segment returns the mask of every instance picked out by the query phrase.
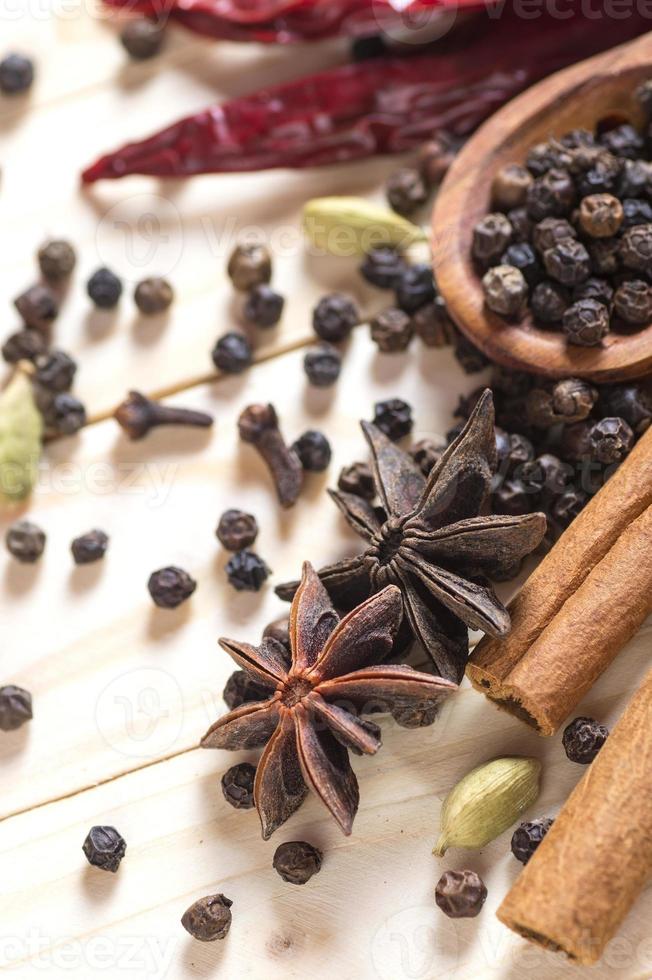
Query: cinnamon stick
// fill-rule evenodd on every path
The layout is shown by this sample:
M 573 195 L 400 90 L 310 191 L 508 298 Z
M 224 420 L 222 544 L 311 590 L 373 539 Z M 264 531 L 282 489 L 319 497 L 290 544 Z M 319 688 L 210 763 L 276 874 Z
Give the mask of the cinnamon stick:
M 625 530 L 643 514 L 652 503 L 652 427 L 641 438 L 626 460 L 577 517 L 533 573 L 509 607 L 512 629 L 508 637 L 502 640 L 486 637 L 477 645 L 466 671 L 472 683 L 501 706 L 546 734 L 551 734 L 555 729 L 538 717 L 536 689 L 529 683 L 530 701 L 527 709 L 522 702 L 512 674 L 522 683 L 524 674 L 518 667 L 544 631 L 614 546 Z M 565 653 L 559 650 L 559 662 L 565 663 Z M 565 709 L 567 714 L 574 704 L 568 702 Z M 636 578 L 629 584 L 638 590 Z M 534 661 L 530 657 L 528 662 L 530 669 Z M 614 606 L 613 626 L 617 616 Z M 556 724 L 566 716 L 561 714 Z
M 565 804 L 548 833 L 498 909 L 498 918 L 507 926 L 535 944 L 562 952 L 582 964 L 591 964 L 599 959 L 606 945 L 614 935 L 652 873 L 652 675 L 650 671 L 596 758 Z

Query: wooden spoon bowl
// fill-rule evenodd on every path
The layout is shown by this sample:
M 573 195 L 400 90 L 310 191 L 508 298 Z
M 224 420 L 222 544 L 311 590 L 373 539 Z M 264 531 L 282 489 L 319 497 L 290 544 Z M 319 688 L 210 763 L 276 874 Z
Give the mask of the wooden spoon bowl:
M 487 121 L 465 145 L 452 166 L 440 190 L 433 213 L 432 236 L 435 276 L 452 317 L 464 334 L 491 359 L 506 366 L 556 378 L 574 376 L 602 383 L 638 377 L 652 371 L 652 324 L 630 334 L 610 332 L 599 347 L 585 348 L 568 344 L 561 330 L 540 329 L 528 311 L 519 322 L 508 322 L 485 307 L 480 276 L 471 259 L 473 226 L 491 209 L 490 190 L 494 175 L 507 163 L 524 163 L 531 146 L 579 127 L 593 129 L 604 119 L 628 120 L 639 127 L 645 121 L 633 95 L 638 84 L 652 76 L 652 32 L 639 39 L 554 74 L 513 100 Z

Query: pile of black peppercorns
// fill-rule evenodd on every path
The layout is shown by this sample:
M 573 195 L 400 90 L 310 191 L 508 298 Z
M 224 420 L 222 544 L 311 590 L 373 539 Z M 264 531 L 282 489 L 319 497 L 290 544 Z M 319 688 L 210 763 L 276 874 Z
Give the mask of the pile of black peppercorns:
M 483 275 L 482 284 L 487 307 L 504 318 L 520 320 L 528 307 L 538 327 L 563 331 L 569 344 L 588 347 L 600 345 L 610 330 L 621 334 L 635 332 L 652 323 L 652 80 L 641 85 L 635 94 L 648 119 L 644 133 L 626 122 L 594 133 L 580 129 L 532 147 L 523 166 L 512 164 L 500 169 L 492 184 L 492 210 L 474 228 L 472 251 L 474 261 Z

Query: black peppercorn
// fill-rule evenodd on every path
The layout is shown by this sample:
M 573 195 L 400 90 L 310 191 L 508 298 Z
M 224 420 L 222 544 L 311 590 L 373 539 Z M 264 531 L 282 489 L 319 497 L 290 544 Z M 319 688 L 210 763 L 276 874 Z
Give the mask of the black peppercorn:
M 18 53 L 11 53 L 3 58 L 0 62 L 0 92 L 5 95 L 12 95 L 21 94 L 29 90 L 34 80 L 34 65 L 31 59 Z
M 456 330 L 448 312 L 445 301 L 440 295 L 436 295 L 433 301 L 419 308 L 412 317 L 412 324 L 417 335 L 426 346 L 434 348 L 440 348 L 452 343 L 456 335 Z
M 640 225 L 648 225 L 652 223 L 652 206 L 647 201 L 635 198 L 627 198 L 622 201 L 623 213 L 623 219 L 622 228 L 625 229 Z
M 52 392 L 60 392 L 68 390 L 71 386 L 77 369 L 76 363 L 65 352 L 58 350 L 53 350 L 37 356 L 34 361 L 35 367 L 35 379 L 40 386 Z
M 58 283 L 66 279 L 71 275 L 76 263 L 76 252 L 70 243 L 64 240 L 52 240 L 45 243 L 38 249 L 37 258 L 42 276 L 49 282 Z
M 241 373 L 251 365 L 253 358 L 253 352 L 247 339 L 243 334 L 233 331 L 225 334 L 217 341 L 211 353 L 212 360 L 216 368 L 224 373 L 233 374 Z
M 230 767 L 222 777 L 221 782 L 222 790 L 225 800 L 236 809 L 250 809 L 254 806 L 253 791 L 256 767 L 248 763 L 241 763 Z
M 636 325 L 644 325 L 652 322 L 652 287 L 647 282 L 637 279 L 633 279 L 622 283 L 614 294 L 613 303 L 615 311 L 625 322 Z
M 520 433 L 509 433 L 507 436 L 507 443 L 503 450 L 502 461 L 507 473 L 513 474 L 516 471 L 524 464 L 533 460 L 535 456 L 535 450 L 531 441 L 524 435 Z
M 551 169 L 568 167 L 571 162 L 571 156 L 567 149 L 560 142 L 552 141 L 538 143 L 530 149 L 526 161 L 527 169 L 537 178 L 542 176 Z
M 46 542 L 46 535 L 37 525 L 29 521 L 24 520 L 15 523 L 9 527 L 5 539 L 6 546 L 11 555 L 23 563 L 35 563 L 43 554 Z
M 649 426 L 652 419 L 652 392 L 645 384 L 632 382 L 608 387 L 602 387 L 600 391 L 599 410 L 602 417 L 622 417 L 638 435 L 643 433 Z
M 473 232 L 472 255 L 481 266 L 485 267 L 497 262 L 502 254 L 512 241 L 514 233 L 513 227 L 506 216 L 500 212 L 493 212 L 484 216 L 475 226 Z
M 93 826 L 89 832 L 83 844 L 83 851 L 90 864 L 103 870 L 116 873 L 126 852 L 126 842 L 116 829 L 111 826 Z
M 572 298 L 573 302 L 585 299 L 592 299 L 604 304 L 609 309 L 613 297 L 614 291 L 610 283 L 604 279 L 592 276 L 582 283 L 574 287 L 572 294 Z
M 514 833 L 511 840 L 511 850 L 514 857 L 524 865 L 529 861 L 554 822 L 552 818 L 539 818 L 534 820 L 521 823 Z
M 575 201 L 576 195 L 574 183 L 570 174 L 565 170 L 555 168 L 550 169 L 542 176 L 537 178 L 528 189 L 526 197 L 526 207 L 531 218 L 536 221 L 540 221 L 547 217 L 560 217 L 569 213 Z
M 563 458 L 576 461 L 590 458 L 591 454 L 589 440 L 589 434 L 592 424 L 589 420 L 565 426 L 562 433 L 561 439 L 560 452 Z
M 482 280 L 483 291 L 486 304 L 492 311 L 506 317 L 515 317 L 520 315 L 524 309 L 528 294 L 528 288 L 526 280 L 520 270 L 509 265 L 497 265 L 487 271 Z
M 183 569 L 173 566 L 169 566 L 153 572 L 148 581 L 148 589 L 154 602 L 159 608 L 168 609 L 176 608 L 193 594 L 197 585 L 196 581 Z
M 152 21 L 143 18 L 129 21 L 122 30 L 120 36 L 120 40 L 124 48 L 131 58 L 135 60 L 145 60 L 156 56 L 161 50 L 165 36 L 163 27 Z
M 598 391 L 582 379 L 569 378 L 556 382 L 552 389 L 552 402 L 556 420 L 565 422 L 566 424 L 581 421 L 587 418 L 591 412 L 598 398 Z
M 238 591 L 259 591 L 270 574 L 270 570 L 264 561 L 254 552 L 247 550 L 243 550 L 234 554 L 226 565 L 227 578 L 231 585 Z
M 40 331 L 29 328 L 24 328 L 10 335 L 2 346 L 2 356 L 7 363 L 14 364 L 22 360 L 34 361 L 37 355 L 45 353 L 47 346 L 47 341 Z
M 445 449 L 444 444 L 429 438 L 424 438 L 415 443 L 410 450 L 410 455 L 425 476 L 428 476 L 431 471 L 441 458 Z
M 322 852 L 312 845 L 304 841 L 290 841 L 282 844 L 276 849 L 273 860 L 273 867 L 286 882 L 298 885 L 302 885 L 308 882 L 312 876 L 320 871 L 323 857 Z
M 560 322 L 569 303 L 567 292 L 558 284 L 547 280 L 538 284 L 533 291 L 530 304 L 533 316 L 543 323 L 556 323 Z
M 224 688 L 222 696 L 228 708 L 232 710 L 246 703 L 267 700 L 274 691 L 257 682 L 245 670 L 237 670 L 231 674 Z
M 627 455 L 633 446 L 635 439 L 632 429 L 624 419 L 615 417 L 607 417 L 596 422 L 591 426 L 588 437 L 590 450 L 592 458 L 604 464 L 611 464 L 619 462 Z
M 641 159 L 633 160 L 626 159 L 624 163 L 618 186 L 618 194 L 621 199 L 631 199 L 644 198 L 649 184 L 652 179 L 652 163 Z
M 481 910 L 487 897 L 487 889 L 479 875 L 468 869 L 463 871 L 446 871 L 438 881 L 435 892 L 435 900 L 438 907 L 450 918 L 469 918 L 477 916 Z
M 642 138 L 635 128 L 630 124 L 623 124 L 601 134 L 599 138 L 601 144 L 609 151 L 617 157 L 626 157 L 631 159 L 635 159 L 641 155 L 644 148 L 644 142 Z
M 644 224 L 628 228 L 624 233 L 621 240 L 619 252 L 622 263 L 628 269 L 645 273 L 649 273 L 652 268 L 652 224 Z
M 528 191 L 533 182 L 532 176 L 526 168 L 515 164 L 507 164 L 497 173 L 492 182 L 491 189 L 491 201 L 494 208 L 501 211 L 508 211 L 513 208 L 517 208 L 525 203 Z
M 440 132 L 437 136 L 423 144 L 420 148 L 418 156 L 419 169 L 422 177 L 428 187 L 433 188 L 440 184 L 454 160 L 456 155 L 456 146 L 454 140 L 446 132 Z
M 365 256 L 360 266 L 360 272 L 364 279 L 372 285 L 382 289 L 391 289 L 395 288 L 406 268 L 406 263 L 402 253 L 397 249 L 390 246 L 382 246 L 370 250 Z
M 409 345 L 414 333 L 414 327 L 410 316 L 402 310 L 391 306 L 373 318 L 370 325 L 371 337 L 381 351 L 385 353 L 392 353 L 404 351 Z
M 551 515 L 554 521 L 559 524 L 562 529 L 567 528 L 578 515 L 581 511 L 588 501 L 588 494 L 582 490 L 577 488 L 569 488 L 554 501 L 551 510 Z
M 238 551 L 247 548 L 253 544 L 258 534 L 258 525 L 255 517 L 238 509 L 228 509 L 221 516 L 216 531 L 216 535 L 223 547 L 230 551 Z
M 359 312 L 353 301 L 348 297 L 339 293 L 334 293 L 323 297 L 318 303 L 313 312 L 313 328 L 316 334 L 323 340 L 334 343 L 345 340 L 360 320 Z
M 534 459 L 523 464 L 518 472 L 518 476 L 531 494 L 542 494 L 546 498 L 555 497 L 563 493 L 573 470 L 569 464 L 563 462 L 556 456 L 550 453 L 543 453 Z
M 564 730 L 562 740 L 564 749 L 569 760 L 582 765 L 588 765 L 594 760 L 608 738 L 609 732 L 607 728 L 590 717 L 577 717 Z
M 562 327 L 569 343 L 585 347 L 599 345 L 609 330 L 610 321 L 608 309 L 604 304 L 592 299 L 583 299 L 574 303 L 564 312 L 562 320 Z
M 392 440 L 396 441 L 409 434 L 413 427 L 412 410 L 410 405 L 401 399 L 395 398 L 377 402 L 374 407 L 374 424 Z
M 86 424 L 87 418 L 86 409 L 82 402 L 68 392 L 56 393 L 37 388 L 37 406 L 42 415 L 46 430 L 53 435 L 62 435 L 69 436 L 75 434 Z
M 240 291 L 247 292 L 256 286 L 270 281 L 272 273 L 272 262 L 270 253 L 266 246 L 258 242 L 251 242 L 237 245 L 230 256 L 227 268 L 227 272 L 235 288 Z
M 546 270 L 549 276 L 564 285 L 569 286 L 574 286 L 584 281 L 589 277 L 591 270 L 590 258 L 585 247 L 575 239 L 568 238 L 559 240 L 552 248 L 546 250 L 543 257 Z
M 233 902 L 220 893 L 200 899 L 191 905 L 182 916 L 181 923 L 185 930 L 194 938 L 200 941 L 209 942 L 224 939 L 228 933 L 232 922 L 232 916 L 231 909 Z
M 500 262 L 500 266 L 511 266 L 516 268 L 521 272 L 529 286 L 533 286 L 543 278 L 543 271 L 533 247 L 528 242 L 521 242 L 511 244 L 501 257 Z
M 332 454 L 330 443 L 324 434 L 315 430 L 307 430 L 293 444 L 291 448 L 296 452 L 304 470 L 312 472 L 322 472 L 328 467 Z
M 513 236 L 515 241 L 529 241 L 532 233 L 533 223 L 529 216 L 526 207 L 522 206 L 510 210 L 506 215 L 513 229 Z
M 33 718 L 32 701 L 31 694 L 24 689 L 14 685 L 0 686 L 0 731 L 14 731 Z
M 106 310 L 115 308 L 121 298 L 123 287 L 121 280 L 108 268 L 103 267 L 97 270 L 89 279 L 87 283 L 87 294 L 96 307 Z
M 172 287 L 168 281 L 161 277 L 150 277 L 141 281 L 136 287 L 134 294 L 134 301 L 140 312 L 145 315 L 156 315 L 164 312 L 172 305 L 174 294 Z
M 101 530 L 95 529 L 73 540 L 71 545 L 71 549 L 75 564 L 80 565 L 92 563 L 102 559 L 104 556 L 108 547 L 109 539 L 105 532 Z
M 343 467 L 338 478 L 338 489 L 343 492 L 353 494 L 367 500 L 373 500 L 376 495 L 376 490 L 373 475 L 370 468 L 366 463 L 361 462 L 357 462 L 350 465 Z
M 581 174 L 578 180 L 578 186 L 581 196 L 586 196 L 597 193 L 615 193 L 622 170 L 622 160 L 605 150 L 593 160 L 593 165 L 585 172 Z
M 620 257 L 619 253 L 620 243 L 620 239 L 614 238 L 612 239 L 604 239 L 592 240 L 587 243 L 587 248 L 590 258 L 592 270 L 595 275 L 602 276 L 610 276 L 615 274 L 618 270 L 620 266 Z
M 309 350 L 304 357 L 304 370 L 309 382 L 316 387 L 329 387 L 337 381 L 341 372 L 342 360 L 340 353 L 332 345 L 324 344 L 319 347 Z
M 608 238 L 614 236 L 619 230 L 623 222 L 624 213 L 622 204 L 618 198 L 610 194 L 595 194 L 582 198 L 579 209 L 579 223 L 584 233 L 592 238 Z
M 416 264 L 407 267 L 399 280 L 395 290 L 396 305 L 408 314 L 414 313 L 422 307 L 434 300 L 436 296 L 436 290 L 431 267 L 427 264 Z
M 256 286 L 249 292 L 243 309 L 244 317 L 251 324 L 266 329 L 275 326 L 280 320 L 284 306 L 284 297 L 267 284 L 263 283 Z
M 386 183 L 386 194 L 388 202 L 394 211 L 404 216 L 410 216 L 427 201 L 428 190 L 418 170 L 411 168 L 401 168 L 390 175 Z
M 53 291 L 46 285 L 37 284 L 29 288 L 14 300 L 14 305 L 27 327 L 41 331 L 47 336 L 53 323 L 59 312 L 59 302 Z
M 536 250 L 542 255 L 550 248 L 554 247 L 559 241 L 568 238 L 575 238 L 576 234 L 575 229 L 566 219 L 553 217 L 549 217 L 544 219 L 535 225 L 532 231 L 532 241 Z
M 495 491 L 492 497 L 493 508 L 496 513 L 511 515 L 521 515 L 531 512 L 532 494 L 521 479 L 508 479 Z

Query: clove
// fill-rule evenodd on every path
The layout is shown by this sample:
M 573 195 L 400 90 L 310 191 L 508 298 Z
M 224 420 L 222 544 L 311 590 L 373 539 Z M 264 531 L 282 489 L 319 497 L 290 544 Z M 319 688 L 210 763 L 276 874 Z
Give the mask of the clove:
M 297 454 L 287 446 L 280 431 L 276 411 L 271 404 L 253 404 L 244 409 L 238 420 L 239 433 L 242 440 L 251 444 L 257 449 L 267 465 L 274 481 L 278 497 L 282 507 L 289 508 L 296 502 L 303 483 L 303 469 Z
M 150 399 L 138 392 L 132 390 L 126 399 L 119 405 L 114 414 L 115 418 L 131 440 L 137 440 L 145 437 L 152 428 L 163 425 L 176 425 L 202 427 L 206 428 L 212 426 L 214 420 L 209 414 L 193 410 L 163 405 Z

